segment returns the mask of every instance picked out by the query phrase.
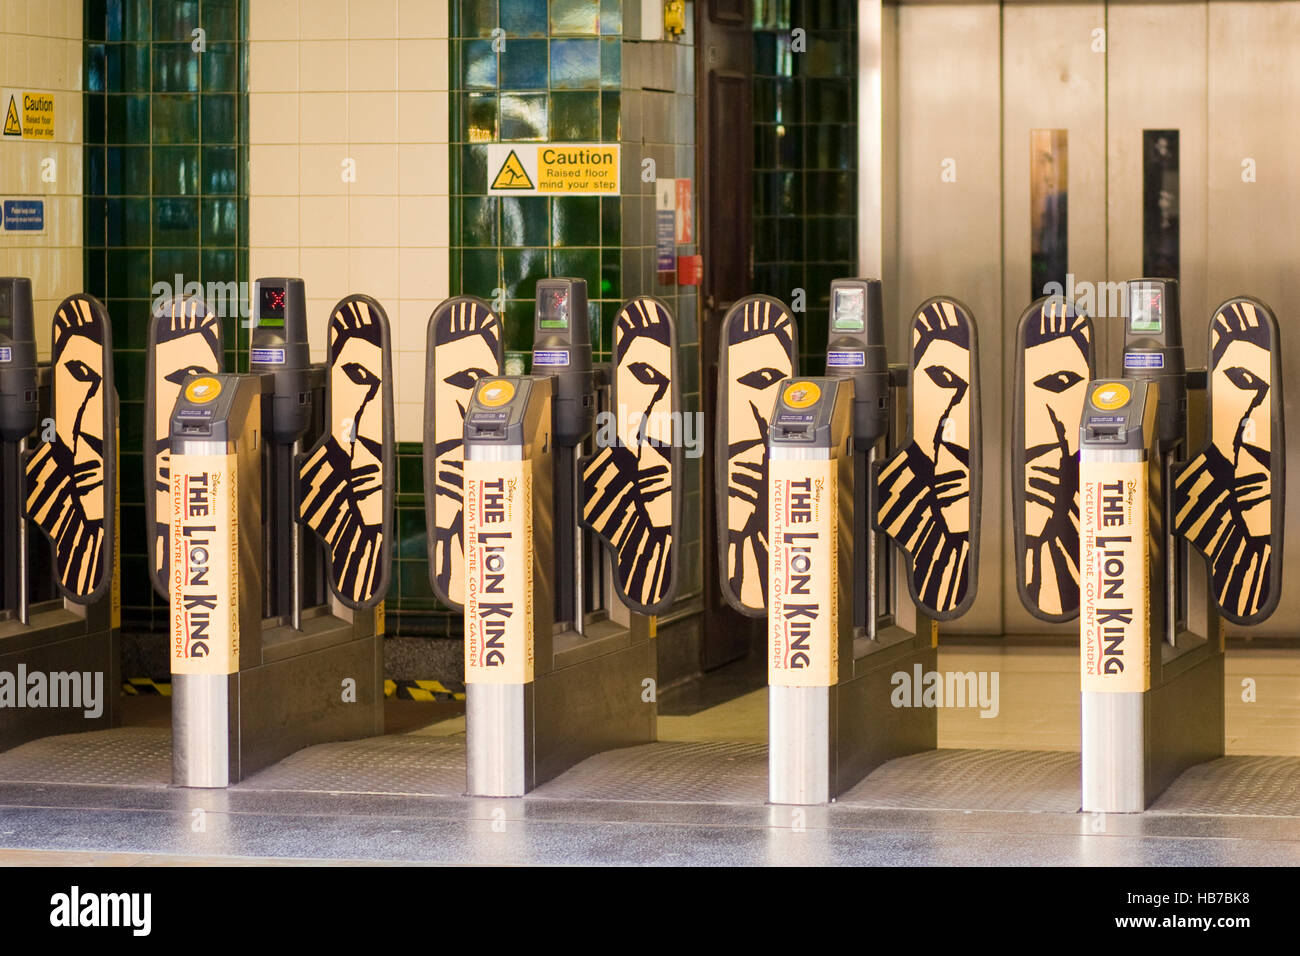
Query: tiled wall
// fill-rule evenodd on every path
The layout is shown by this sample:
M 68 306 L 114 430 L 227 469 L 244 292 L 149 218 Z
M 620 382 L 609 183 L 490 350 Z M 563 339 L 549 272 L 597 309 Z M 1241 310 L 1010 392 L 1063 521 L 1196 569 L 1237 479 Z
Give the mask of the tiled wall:
M 0 0 L 0 89 L 13 88 L 21 93 L 15 107 L 22 113 L 21 91 L 56 93 L 55 139 L 51 141 L 0 137 L 0 197 L 44 199 L 45 228 L 42 233 L 0 232 L 0 275 L 32 278 L 38 347 L 43 358 L 50 352 L 49 323 L 61 299 L 83 288 L 82 242 L 83 238 L 82 208 L 82 0 Z M 9 105 L 7 96 L 0 104 L 0 122 Z M 48 182 L 42 174 L 51 169 L 55 181 Z
M 244 94 L 246 0 L 84 0 L 85 135 L 85 290 L 104 300 L 113 323 L 116 381 L 121 403 L 122 591 L 125 628 L 162 630 L 165 615 L 151 586 L 146 555 L 142 468 L 143 405 L 148 322 L 157 283 L 194 282 L 223 285 L 247 281 L 246 99 Z M 236 357 L 248 334 L 240 325 L 235 294 L 224 308 L 228 369 L 237 369 Z
M 427 575 L 421 450 L 426 327 L 434 307 L 449 294 L 448 0 L 255 0 L 250 31 L 251 269 L 253 276 L 302 276 L 306 285 L 313 359 L 325 359 L 325 329 L 331 307 L 349 293 L 369 293 L 385 306 L 391 323 L 398 453 L 397 542 L 388 609 L 388 635 L 444 634 L 447 621 L 423 614 L 433 606 Z
M 449 55 L 452 96 L 452 291 L 491 299 L 496 288 L 504 291 L 508 365 L 523 371 L 529 366 L 536 280 L 553 274 L 587 279 L 595 361 L 610 359 L 612 321 L 622 303 L 639 294 L 653 294 L 666 301 L 678 317 L 683 399 L 688 412 L 699 409 L 697 302 L 694 288 L 661 283 L 655 270 L 654 183 L 642 179 L 642 160 L 653 157 L 657 177 L 694 177 L 694 86 L 692 33 L 671 41 L 640 42 L 625 37 L 622 0 L 460 0 L 455 4 Z M 529 141 L 622 143 L 621 197 L 488 197 L 487 143 Z M 699 593 L 699 459 L 688 461 L 684 486 L 682 595 Z M 698 251 L 692 245 L 678 247 L 679 255 Z M 493 30 L 505 44 L 494 50 Z
M 849 0 L 753 0 L 754 47 L 754 291 L 768 293 L 791 305 L 794 289 L 805 289 L 807 311 L 801 318 L 800 346 L 805 369 L 824 367 L 829 289 L 832 279 L 856 274 L 856 4 Z M 791 30 L 803 28 L 804 51 L 792 51 Z
M 306 285 L 313 358 L 325 359 L 325 330 L 331 307 L 349 293 L 369 293 L 386 306 L 393 332 L 397 438 L 404 443 L 421 439 L 425 327 L 430 313 L 448 291 L 447 3 L 424 0 L 254 0 L 250 30 L 250 263 L 253 276 L 302 276 Z

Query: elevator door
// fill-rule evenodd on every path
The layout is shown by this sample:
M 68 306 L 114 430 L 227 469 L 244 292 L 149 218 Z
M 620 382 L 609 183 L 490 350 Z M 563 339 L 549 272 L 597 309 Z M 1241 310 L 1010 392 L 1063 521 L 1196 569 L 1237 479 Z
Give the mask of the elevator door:
M 1300 128 L 1285 118 L 1300 114 L 1300 2 L 1224 3 L 1038 3 L 902 4 L 885 25 L 897 50 L 897 85 L 889 104 L 897 118 L 898 226 L 889 280 L 899 290 L 896 323 L 903 327 L 916 303 L 939 292 L 963 299 L 974 311 L 980 332 L 985 470 L 978 599 L 969 614 L 943 629 L 948 633 L 1054 635 L 1073 641 L 1078 624 L 1047 625 L 1028 614 L 1018 596 L 1012 524 L 1010 462 L 1015 329 L 1019 316 L 1041 289 L 1038 280 L 1063 270 L 1095 319 L 1098 374 L 1118 374 L 1123 338 L 1117 283 L 1151 272 L 1180 279 L 1184 340 L 1189 368 L 1204 368 L 1208 323 L 1215 306 L 1233 294 L 1250 294 L 1267 301 L 1282 321 L 1284 382 L 1300 382 L 1300 355 L 1287 334 L 1300 307 L 1300 169 L 1291 160 L 1300 144 Z M 1251 629 L 1229 627 L 1227 632 L 1294 637 L 1300 597 L 1292 588 L 1270 620 Z M 1285 534 L 1294 555 L 1300 522 L 1291 508 Z M 1299 468 L 1300 438 L 1292 437 L 1287 470 Z M 1054 226 L 1062 237 L 1048 256 L 1041 238 Z M 1296 421 L 1295 388 L 1287 397 L 1288 419 Z M 1062 193 L 1046 205 L 1043 190 Z M 1055 216 L 1045 227 L 1043 209 Z
M 749 0 L 714 0 L 697 4 L 697 173 L 700 190 L 703 271 L 701 291 L 701 390 L 706 423 L 703 448 L 714 448 L 713 413 L 716 405 L 720 325 L 730 305 L 752 291 L 751 261 L 752 139 L 750 134 L 752 53 Z M 700 665 L 706 670 L 745 656 L 752 646 L 762 641 L 763 621 L 741 616 L 722 599 L 718 548 L 709 546 L 717 520 L 713 493 L 702 494 L 703 577 L 706 601 Z M 722 478 L 715 474 L 712 454 L 702 457 L 702 487 L 710 492 Z

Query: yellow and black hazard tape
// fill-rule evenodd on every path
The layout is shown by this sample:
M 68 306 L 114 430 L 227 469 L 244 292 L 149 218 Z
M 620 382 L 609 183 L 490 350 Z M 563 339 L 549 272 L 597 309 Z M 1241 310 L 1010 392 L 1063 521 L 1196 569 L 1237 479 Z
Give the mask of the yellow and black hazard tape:
M 123 692 L 128 695 L 137 696 L 149 696 L 154 695 L 171 696 L 171 681 L 158 681 L 148 678 L 128 678 L 123 683 Z
M 397 681 L 385 679 L 384 692 L 387 698 L 427 701 L 462 701 L 466 698 L 464 685 L 451 681 L 445 682 L 434 680 L 403 680 Z M 122 685 L 124 694 L 135 696 L 171 696 L 171 683 L 167 681 L 158 681 L 148 678 L 128 678 Z
M 454 700 L 462 701 L 466 698 L 464 685 L 456 682 L 445 682 L 434 680 L 391 680 L 385 679 L 384 684 L 385 696 L 389 698 L 429 701 L 450 701 Z

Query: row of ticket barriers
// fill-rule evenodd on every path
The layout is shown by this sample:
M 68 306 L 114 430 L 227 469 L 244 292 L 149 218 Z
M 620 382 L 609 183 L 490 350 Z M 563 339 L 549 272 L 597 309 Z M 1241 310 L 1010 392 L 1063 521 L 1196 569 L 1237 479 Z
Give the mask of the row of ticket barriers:
M 684 480 L 682 379 L 675 316 L 662 300 L 639 296 L 616 313 L 607 365 L 593 365 L 586 283 L 556 277 L 537 282 L 531 375 L 503 375 L 503 323 L 484 300 L 465 295 L 440 303 L 428 322 L 423 460 L 430 582 L 440 601 L 464 614 L 468 794 L 518 797 L 595 753 L 655 740 L 656 620 L 677 598 Z M 311 363 L 303 281 L 276 277 L 255 283 L 248 372 L 229 371 L 223 321 L 196 295 L 161 301 L 151 315 L 143 421 L 145 524 L 150 575 L 167 608 L 175 786 L 226 787 L 310 744 L 382 734 L 384 604 L 392 566 L 395 480 L 391 329 L 382 305 L 366 295 L 347 296 L 329 314 L 326 362 Z M 1059 296 L 1033 302 L 1017 326 L 1011 466 L 1016 575 L 1025 608 L 1045 622 L 1080 620 L 1082 810 L 1140 812 L 1186 767 L 1224 753 L 1224 620 L 1251 625 L 1270 616 L 1280 595 L 1285 452 L 1277 319 L 1261 301 L 1237 296 L 1216 309 L 1209 326 L 1208 370 L 1185 369 L 1176 281 L 1143 278 L 1127 283 L 1123 379 L 1095 379 L 1098 353 L 1092 320 Z M 936 672 L 939 626 L 969 610 L 977 590 L 982 460 L 978 338 L 972 312 L 952 297 L 930 298 L 913 313 L 905 364 L 888 361 L 880 282 L 847 278 L 832 283 L 824 375 L 799 370 L 799 324 L 784 303 L 760 294 L 737 301 L 723 319 L 713 437 L 720 582 L 725 599 L 742 614 L 767 620 L 770 802 L 826 804 L 889 758 L 937 747 L 935 708 L 895 706 L 896 674 Z M 32 704 L 34 680 L 55 700 L 57 674 L 99 671 L 115 691 L 120 671 L 119 419 L 108 314 L 91 295 L 70 296 L 53 316 L 50 363 L 38 363 L 30 281 L 0 278 L 0 705 L 2 750 L 42 736 L 118 725 L 116 693 L 94 721 L 71 708 Z

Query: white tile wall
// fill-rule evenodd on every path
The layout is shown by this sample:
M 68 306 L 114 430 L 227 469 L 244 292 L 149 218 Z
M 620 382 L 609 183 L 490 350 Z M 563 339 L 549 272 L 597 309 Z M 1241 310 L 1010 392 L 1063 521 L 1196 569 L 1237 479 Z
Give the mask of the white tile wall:
M 82 198 L 83 173 L 82 86 L 82 0 L 0 0 L 0 88 L 56 93 L 56 125 L 54 142 L 0 138 L 0 197 L 43 197 L 45 201 L 45 232 L 33 235 L 0 231 L 0 275 L 23 275 L 32 279 L 39 354 L 46 359 L 49 354 L 49 323 L 60 300 L 84 289 Z M 53 182 L 46 182 L 42 174 L 46 160 L 52 160 Z M 0 106 L 0 122 L 8 105 L 7 98 Z
M 259 0 L 253 4 L 250 31 L 250 268 L 252 275 L 299 275 L 306 283 L 314 359 L 323 360 L 328 312 L 341 297 L 354 292 L 370 293 L 386 307 L 392 328 L 397 437 L 402 441 L 422 440 L 425 330 L 430 313 L 449 292 L 448 0 Z M 343 175 L 354 168 L 353 182 Z

